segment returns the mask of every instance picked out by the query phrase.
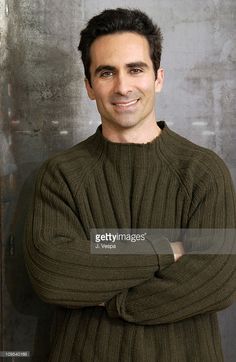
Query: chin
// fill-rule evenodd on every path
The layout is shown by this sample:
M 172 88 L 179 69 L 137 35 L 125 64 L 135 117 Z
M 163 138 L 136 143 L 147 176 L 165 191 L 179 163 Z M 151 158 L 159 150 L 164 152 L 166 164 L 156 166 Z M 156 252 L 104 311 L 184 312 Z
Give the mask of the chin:
M 126 129 L 134 127 L 140 123 L 142 121 L 138 120 L 130 119 L 125 119 L 123 120 L 114 120 L 113 123 L 116 127 L 122 128 Z

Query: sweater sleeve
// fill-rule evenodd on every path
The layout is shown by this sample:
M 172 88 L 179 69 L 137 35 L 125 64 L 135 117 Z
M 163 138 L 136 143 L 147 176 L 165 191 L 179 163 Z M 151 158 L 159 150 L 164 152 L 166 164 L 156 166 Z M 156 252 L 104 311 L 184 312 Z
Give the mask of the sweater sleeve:
M 37 294 L 46 302 L 73 308 L 87 306 L 95 306 L 111 298 L 123 290 L 141 283 L 151 278 L 158 269 L 158 260 L 156 255 L 139 256 L 135 255 L 120 256 L 116 255 L 95 255 L 90 252 L 90 241 L 87 237 L 77 211 L 72 193 L 66 179 L 55 162 L 47 162 L 41 168 L 37 178 L 33 200 L 26 224 L 24 238 L 24 253 L 26 266 L 33 286 Z
M 166 255 L 160 255 L 160 270 L 149 280 L 139 285 L 125 290 L 109 301 L 106 305 L 107 311 L 110 317 L 119 317 L 127 321 L 143 325 L 150 325 L 176 322 L 202 313 L 218 311 L 227 307 L 236 300 L 236 266 L 235 243 L 235 237 L 231 239 L 228 246 L 232 250 L 227 254 L 194 254 L 188 253 L 179 258 L 177 262 L 164 266 Z M 198 202 L 191 206 L 188 228 L 207 229 L 235 229 L 236 221 L 236 202 L 235 193 L 230 175 L 226 167 L 221 177 L 208 179 L 208 185 L 197 192 Z

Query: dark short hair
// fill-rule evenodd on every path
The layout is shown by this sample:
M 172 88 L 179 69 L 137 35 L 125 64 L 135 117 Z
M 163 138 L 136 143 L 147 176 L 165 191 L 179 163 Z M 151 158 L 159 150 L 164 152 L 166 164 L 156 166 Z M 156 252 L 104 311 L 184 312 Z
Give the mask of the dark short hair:
M 81 56 L 84 67 L 85 75 L 91 86 L 90 64 L 91 66 L 90 48 L 95 39 L 101 36 L 116 33 L 127 32 L 131 32 L 139 34 L 145 37 L 149 43 L 150 55 L 153 65 L 155 76 L 160 66 L 163 36 L 159 27 L 144 13 L 138 9 L 130 9 L 119 8 L 115 9 L 107 9 L 90 19 L 86 27 L 80 33 L 81 36 L 78 50 L 81 51 Z

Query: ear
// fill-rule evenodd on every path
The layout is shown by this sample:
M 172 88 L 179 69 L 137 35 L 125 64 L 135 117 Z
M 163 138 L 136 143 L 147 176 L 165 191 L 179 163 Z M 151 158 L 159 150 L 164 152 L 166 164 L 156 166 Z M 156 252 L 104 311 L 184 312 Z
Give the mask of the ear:
M 157 79 L 155 81 L 155 92 L 158 93 L 160 92 L 163 86 L 164 80 L 164 70 L 163 68 L 159 68 L 157 71 Z
M 95 97 L 93 89 L 90 84 L 87 78 L 85 78 L 85 84 L 87 92 L 88 97 L 92 100 L 95 100 Z

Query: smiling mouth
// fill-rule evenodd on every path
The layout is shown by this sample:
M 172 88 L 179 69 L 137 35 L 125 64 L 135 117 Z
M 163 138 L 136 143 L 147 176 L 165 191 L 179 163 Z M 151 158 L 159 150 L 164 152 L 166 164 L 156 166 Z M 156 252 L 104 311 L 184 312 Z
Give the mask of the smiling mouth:
M 117 102 L 111 103 L 115 106 L 120 108 L 124 108 L 124 109 L 136 104 L 139 100 L 140 99 L 136 99 L 128 102 Z

